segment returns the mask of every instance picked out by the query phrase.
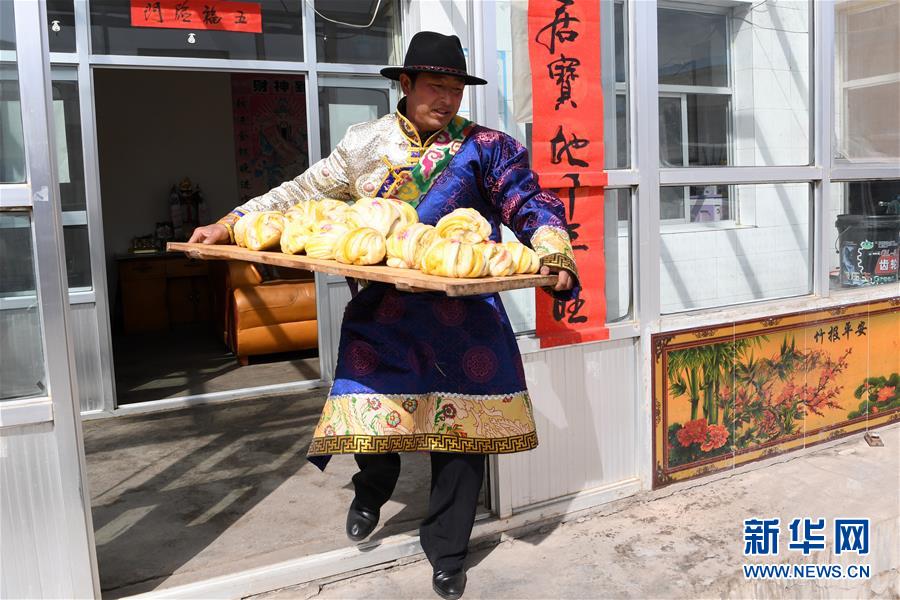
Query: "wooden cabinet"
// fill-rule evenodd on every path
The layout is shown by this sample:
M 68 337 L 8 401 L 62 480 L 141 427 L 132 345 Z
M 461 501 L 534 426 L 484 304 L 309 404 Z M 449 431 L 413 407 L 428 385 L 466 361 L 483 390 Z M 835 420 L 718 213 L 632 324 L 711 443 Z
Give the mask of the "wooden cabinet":
M 210 317 L 210 287 L 208 279 L 208 265 L 205 261 L 191 260 L 179 255 L 164 254 L 119 259 L 118 266 L 123 314 L 123 327 L 126 334 L 162 331 L 178 326 L 209 321 Z

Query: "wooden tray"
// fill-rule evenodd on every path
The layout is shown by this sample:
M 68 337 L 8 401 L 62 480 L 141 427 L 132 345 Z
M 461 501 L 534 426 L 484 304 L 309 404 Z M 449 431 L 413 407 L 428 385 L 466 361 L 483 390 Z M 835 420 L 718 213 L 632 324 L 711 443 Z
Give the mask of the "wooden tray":
M 359 266 L 343 264 L 333 260 L 316 259 L 303 255 L 290 255 L 275 251 L 254 251 L 232 245 L 215 245 L 169 242 L 166 247 L 169 252 L 185 252 L 190 258 L 229 260 L 237 260 L 319 272 L 371 281 L 385 282 L 394 285 L 402 291 L 439 291 L 451 296 L 467 296 L 526 288 L 552 286 L 557 282 L 557 275 L 516 275 L 504 277 L 488 277 L 471 279 L 459 278 L 448 278 L 430 275 L 415 270 L 401 269 L 384 266 Z

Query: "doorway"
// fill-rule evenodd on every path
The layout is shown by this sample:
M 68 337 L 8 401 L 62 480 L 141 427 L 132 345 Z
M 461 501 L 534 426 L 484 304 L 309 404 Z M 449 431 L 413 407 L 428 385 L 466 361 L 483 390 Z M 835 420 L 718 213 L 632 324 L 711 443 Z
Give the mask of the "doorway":
M 165 252 L 165 241 L 185 241 L 195 226 L 213 221 L 232 208 L 298 174 L 308 166 L 305 77 L 301 75 L 249 74 L 222 72 L 96 68 L 94 81 L 105 252 L 110 299 L 117 405 L 130 404 L 320 379 L 315 286 L 311 273 L 266 268 L 245 263 L 196 261 Z

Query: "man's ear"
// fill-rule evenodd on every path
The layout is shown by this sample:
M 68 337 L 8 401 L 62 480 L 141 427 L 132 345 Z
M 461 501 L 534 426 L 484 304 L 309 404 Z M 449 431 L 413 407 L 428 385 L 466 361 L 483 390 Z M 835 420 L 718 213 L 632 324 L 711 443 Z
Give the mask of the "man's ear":
M 412 87 L 412 81 L 410 77 L 405 73 L 401 73 L 399 78 L 401 89 L 404 95 L 408 95 Z

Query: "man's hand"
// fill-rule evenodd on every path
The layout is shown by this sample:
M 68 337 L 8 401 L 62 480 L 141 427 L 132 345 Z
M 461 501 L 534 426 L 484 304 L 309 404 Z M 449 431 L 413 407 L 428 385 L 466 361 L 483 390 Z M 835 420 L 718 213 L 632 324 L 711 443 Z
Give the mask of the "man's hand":
M 226 226 L 219 224 L 213 224 L 196 228 L 188 241 L 190 243 L 217 244 L 226 244 L 230 243 L 230 236 Z
M 539 273 L 543 275 L 548 275 L 552 272 L 558 272 L 558 280 L 554 287 L 554 291 L 563 291 L 572 289 L 574 283 L 574 279 L 568 271 L 561 269 L 552 269 L 548 266 L 542 266 Z

